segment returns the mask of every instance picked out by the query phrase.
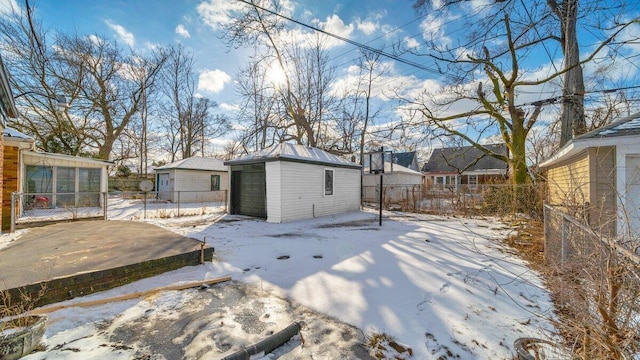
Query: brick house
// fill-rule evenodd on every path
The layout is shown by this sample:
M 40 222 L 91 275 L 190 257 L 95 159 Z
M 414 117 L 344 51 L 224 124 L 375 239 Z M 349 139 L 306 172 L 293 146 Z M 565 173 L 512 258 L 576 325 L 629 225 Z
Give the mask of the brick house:
M 0 134 L 4 131 L 8 118 L 15 118 L 18 114 L 9 82 L 9 74 L 0 55 Z M 0 193 L 0 202 L 4 205 L 6 198 L 4 194 L 4 167 L 3 161 L 4 155 L 4 143 L 3 136 L 0 135 L 0 185 L 3 189 Z M 4 212 L 0 208 L 0 217 L 4 218 Z M 9 198 L 9 205 L 10 203 L 10 196 Z

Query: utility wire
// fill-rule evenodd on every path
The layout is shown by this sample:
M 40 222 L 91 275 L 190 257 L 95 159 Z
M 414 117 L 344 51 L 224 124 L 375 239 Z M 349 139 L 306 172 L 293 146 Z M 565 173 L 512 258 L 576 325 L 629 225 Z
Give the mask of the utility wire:
M 337 39 L 355 46 L 391 59 L 405 64 L 438 75 L 443 75 L 443 73 L 436 68 L 432 68 L 412 61 L 401 58 L 397 56 L 369 46 L 343 37 L 304 23 L 284 15 L 257 5 L 245 0 L 236 0 L 238 1 L 284 19 L 315 31 Z
M 640 88 L 640 85 L 636 85 L 634 86 L 630 86 L 614 88 L 597 90 L 586 91 L 579 93 L 570 94 L 553 97 L 534 101 L 517 105 L 518 107 L 525 106 L 537 106 L 548 105 L 556 103 L 565 98 L 571 97 L 577 95 L 584 95 L 598 93 L 604 94 L 609 93 L 620 91 L 633 89 Z

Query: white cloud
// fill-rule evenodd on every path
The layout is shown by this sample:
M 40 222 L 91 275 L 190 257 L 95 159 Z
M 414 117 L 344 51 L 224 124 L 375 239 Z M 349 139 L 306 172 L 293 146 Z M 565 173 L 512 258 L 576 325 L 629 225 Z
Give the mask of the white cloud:
M 16 0 L 0 0 L 0 14 L 10 14 L 15 11 L 19 11 L 21 9 L 20 8 Z
M 445 35 L 444 26 L 446 18 L 441 16 L 436 16 L 432 14 L 427 15 L 420 24 L 420 29 L 421 29 L 423 38 L 427 41 L 433 41 L 437 46 L 445 47 L 451 44 L 452 42 L 451 38 Z
M 411 49 L 418 48 L 420 47 L 420 44 L 415 38 L 411 37 L 406 37 L 405 36 L 404 41 L 407 47 Z
M 231 104 L 227 103 L 221 103 L 219 106 L 220 109 L 224 111 L 231 112 L 239 111 L 240 109 L 238 105 Z
M 334 14 L 326 18 L 325 22 L 318 21 L 319 26 L 323 28 L 323 30 L 333 34 L 338 35 L 342 37 L 348 38 L 351 33 L 353 32 L 354 28 L 353 24 L 346 25 L 343 21 L 338 15 Z
M 366 35 L 370 35 L 374 33 L 380 26 L 379 23 L 368 20 L 362 21 L 358 19 L 356 22 L 357 28 L 357 29 L 361 31 Z
M 219 30 L 231 23 L 230 13 L 240 11 L 244 9 L 245 5 L 238 1 L 218 0 L 210 0 L 201 3 L 197 7 L 197 12 L 205 23 L 215 30 Z
M 231 81 L 231 77 L 223 71 L 218 69 L 213 70 L 206 70 L 202 72 L 199 76 L 198 86 L 198 90 L 214 93 L 220 93 L 224 88 L 225 84 Z
M 183 24 L 179 24 L 175 29 L 176 34 L 177 34 L 185 38 L 190 38 L 191 36 L 189 32 L 185 27 Z
M 122 25 L 116 24 L 109 20 L 104 21 L 116 34 L 120 39 L 122 41 L 131 47 L 134 47 L 135 43 L 135 36 L 124 27 Z

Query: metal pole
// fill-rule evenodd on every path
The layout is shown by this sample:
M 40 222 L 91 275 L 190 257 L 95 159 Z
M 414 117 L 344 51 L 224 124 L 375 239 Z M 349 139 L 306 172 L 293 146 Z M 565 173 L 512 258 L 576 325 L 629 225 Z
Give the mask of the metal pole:
M 146 213 L 147 211 L 147 191 L 145 191 L 144 194 L 144 218 L 146 221 L 147 217 Z
M 381 173 L 380 176 L 380 185 L 379 204 L 379 226 L 383 225 L 382 224 L 382 216 L 383 196 L 383 173 Z
M 180 217 L 180 191 L 178 191 L 177 198 L 178 199 L 177 204 L 177 217 Z
M 15 232 L 15 224 L 16 218 L 15 220 L 16 202 L 15 198 L 16 196 L 16 192 L 12 192 L 11 197 L 11 218 L 10 231 L 11 233 Z
M 104 200 L 103 198 L 104 214 L 104 220 L 108 220 L 108 192 L 104 192 L 103 194 Z

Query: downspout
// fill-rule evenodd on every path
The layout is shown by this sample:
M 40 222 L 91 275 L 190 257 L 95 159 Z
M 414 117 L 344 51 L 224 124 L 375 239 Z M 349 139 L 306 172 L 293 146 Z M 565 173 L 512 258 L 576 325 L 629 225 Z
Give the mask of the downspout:
M 295 322 L 283 330 L 255 344 L 243 349 L 223 358 L 222 360 L 249 360 L 252 355 L 262 353 L 267 354 L 286 343 L 294 336 L 299 333 L 301 326 L 299 322 Z

